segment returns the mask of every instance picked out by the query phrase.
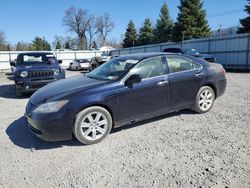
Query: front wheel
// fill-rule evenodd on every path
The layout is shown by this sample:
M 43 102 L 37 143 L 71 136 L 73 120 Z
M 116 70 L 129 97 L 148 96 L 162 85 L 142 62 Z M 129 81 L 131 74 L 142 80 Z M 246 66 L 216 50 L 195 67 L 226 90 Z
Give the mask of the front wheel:
M 212 88 L 208 86 L 205 86 L 201 87 L 197 95 L 195 104 L 194 109 L 197 113 L 205 113 L 209 111 L 210 111 L 213 106 L 215 98 L 215 94 Z
M 109 112 L 105 109 L 101 107 L 97 106 L 93 106 L 85 109 L 77 114 L 75 124 L 73 131 L 73 133 L 78 140 L 82 143 L 86 145 L 93 144 L 99 142 L 103 139 L 110 133 L 112 126 L 112 118 Z

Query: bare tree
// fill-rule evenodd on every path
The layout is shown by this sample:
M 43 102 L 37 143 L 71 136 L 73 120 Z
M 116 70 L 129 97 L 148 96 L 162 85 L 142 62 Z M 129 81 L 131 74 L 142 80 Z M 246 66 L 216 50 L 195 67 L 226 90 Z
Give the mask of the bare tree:
M 101 30 L 99 23 L 100 18 L 97 18 L 93 15 L 92 15 L 88 18 L 90 18 L 90 20 L 87 31 L 88 35 L 88 49 L 91 49 L 93 42 L 94 37 L 96 36 L 99 31 L 100 33 L 100 28 Z
M 30 43 L 22 41 L 21 41 L 17 42 L 17 44 L 15 46 L 15 50 L 18 51 L 28 51 L 32 50 L 32 45 Z
M 87 41 L 86 33 L 89 27 L 90 23 L 91 20 L 87 10 L 77 9 L 73 8 L 75 7 L 70 7 L 65 13 L 63 20 L 63 25 L 67 27 L 68 29 L 68 31 L 76 33 L 78 37 L 79 41 L 79 45 L 78 45 L 80 49 L 87 49 L 88 46 Z
M 63 46 L 65 42 L 65 41 L 64 37 L 56 35 L 54 37 L 54 41 L 52 43 L 53 48 L 55 49 L 58 42 Z
M 0 31 L 0 50 L 4 50 L 4 52 L 7 48 L 6 40 L 4 32 Z
M 114 26 L 114 24 L 111 19 L 109 14 L 108 13 L 104 13 L 103 17 L 102 15 L 99 21 L 98 20 L 98 24 L 100 29 L 100 45 L 102 46 L 106 44 L 108 34 L 113 30 Z

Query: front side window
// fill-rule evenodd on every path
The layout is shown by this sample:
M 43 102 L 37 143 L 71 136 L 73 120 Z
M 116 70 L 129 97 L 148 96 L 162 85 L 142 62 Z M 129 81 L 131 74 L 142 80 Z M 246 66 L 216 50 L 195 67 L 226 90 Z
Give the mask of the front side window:
M 171 56 L 167 57 L 167 58 L 169 69 L 169 73 L 181 72 L 184 71 L 193 70 L 194 68 L 192 60 L 188 58 L 183 56 L 184 57 L 178 56 Z
M 152 77 L 160 76 L 166 74 L 165 70 L 166 70 L 163 64 L 162 59 L 161 57 L 155 57 L 148 59 L 144 60 L 141 62 L 133 69 L 131 71 L 132 74 L 138 74 L 144 79 Z

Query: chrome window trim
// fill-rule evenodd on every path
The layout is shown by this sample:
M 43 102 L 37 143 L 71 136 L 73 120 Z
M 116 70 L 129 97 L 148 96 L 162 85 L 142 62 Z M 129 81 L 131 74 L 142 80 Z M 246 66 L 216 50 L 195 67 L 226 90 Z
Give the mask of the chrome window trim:
M 166 57 L 163 55 L 158 55 L 160 56 L 156 56 L 144 59 L 143 60 L 138 62 L 136 65 L 136 66 L 131 69 L 130 70 L 122 79 L 120 82 L 122 84 L 124 84 L 128 77 L 132 75 L 130 71 L 133 69 L 135 69 L 138 65 L 146 60 L 148 60 L 159 57 L 161 59 L 162 59 L 162 65 L 163 63 L 163 59 L 161 58 Z M 142 79 L 142 81 L 144 81 L 150 79 L 159 77 L 166 76 L 168 75 L 166 71 L 166 74 L 165 74 L 158 76 L 151 77 Z
M 177 54 L 171 54 L 171 56 L 184 57 L 188 59 L 189 59 L 192 64 L 196 64 L 195 63 L 200 65 L 200 67 L 198 68 L 194 68 L 194 65 L 193 68 L 194 69 L 188 70 L 175 72 L 171 73 L 170 72 L 166 75 L 170 75 L 178 73 L 182 73 L 194 71 L 201 70 L 203 70 L 203 68 L 202 64 L 201 64 L 197 62 L 193 61 L 193 59 L 186 56 L 181 56 Z M 168 69 L 169 71 L 168 57 L 167 55 L 166 57 Z

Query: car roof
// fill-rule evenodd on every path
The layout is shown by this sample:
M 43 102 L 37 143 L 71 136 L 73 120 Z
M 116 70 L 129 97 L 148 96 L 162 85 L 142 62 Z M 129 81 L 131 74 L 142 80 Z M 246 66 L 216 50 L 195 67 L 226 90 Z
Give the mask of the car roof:
M 195 61 L 196 61 L 204 66 L 206 66 L 209 64 L 204 61 L 201 61 L 194 57 L 189 55 L 184 54 L 180 54 L 165 52 L 155 52 L 151 53 L 150 52 L 146 53 L 141 53 L 125 55 L 122 55 L 116 58 L 116 60 L 122 59 L 124 58 L 129 59 L 129 58 L 140 61 L 145 59 L 148 58 L 160 56 L 175 55 L 186 57 L 188 57 L 194 60 Z
M 154 52 L 150 53 L 139 53 L 126 55 L 122 55 L 116 58 L 122 58 L 120 59 L 125 58 L 129 58 L 140 61 L 147 58 L 158 56 L 165 55 L 169 54 L 170 53 L 158 52 Z

